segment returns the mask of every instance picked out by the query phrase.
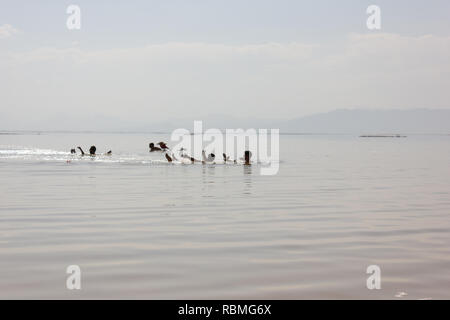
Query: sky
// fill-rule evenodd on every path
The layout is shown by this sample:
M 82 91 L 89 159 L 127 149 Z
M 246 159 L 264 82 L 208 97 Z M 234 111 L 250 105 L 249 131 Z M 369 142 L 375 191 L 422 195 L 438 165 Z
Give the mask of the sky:
M 0 0 L 0 130 L 46 130 L 66 128 L 101 129 L 107 124 L 123 123 L 130 127 L 179 119 L 202 119 L 214 116 L 226 119 L 256 118 L 282 120 L 340 109 L 413 109 L 417 108 L 450 109 L 450 0 L 419 1 L 343 0 L 292 1 L 286 0 L 236 0 L 86 1 L 44 1 Z M 378 5 L 381 10 L 381 30 L 369 30 L 366 25 L 368 5 Z M 81 11 L 81 29 L 72 31 L 67 28 L 67 6 L 78 5 Z

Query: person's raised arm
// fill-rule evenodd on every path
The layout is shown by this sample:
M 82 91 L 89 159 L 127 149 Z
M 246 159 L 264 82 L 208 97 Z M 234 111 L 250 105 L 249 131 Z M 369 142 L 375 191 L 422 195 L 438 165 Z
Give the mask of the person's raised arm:
M 85 154 L 81 147 L 78 146 L 77 148 L 80 150 L 82 155 L 86 155 Z

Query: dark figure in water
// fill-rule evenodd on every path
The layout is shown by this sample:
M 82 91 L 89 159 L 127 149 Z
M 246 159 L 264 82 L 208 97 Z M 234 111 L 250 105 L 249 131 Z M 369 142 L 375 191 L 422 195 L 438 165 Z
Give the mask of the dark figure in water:
M 110 149 L 109 151 L 104 154 L 110 156 L 112 155 L 112 151 Z
M 180 155 L 182 158 L 189 159 L 192 163 L 197 162 L 202 162 L 199 160 L 197 160 L 194 158 L 183 152 L 187 150 L 184 148 L 182 148 L 178 151 L 180 151 Z
M 186 154 L 183 154 L 182 157 L 186 159 L 189 159 L 190 160 L 192 164 L 196 162 L 203 162 L 199 160 L 198 160 L 193 157 L 190 156 Z
M 215 158 L 215 154 L 213 153 L 211 153 L 207 156 L 206 157 L 206 153 L 203 149 L 202 152 L 202 163 L 204 164 L 208 162 L 213 162 Z
M 81 147 L 78 146 L 77 148 L 80 150 L 81 154 L 81 155 L 85 155 L 85 154 Z
M 247 165 L 250 165 L 250 159 L 252 155 L 250 151 L 245 151 L 244 156 L 244 161 L 245 163 L 243 164 Z
M 171 163 L 172 162 L 172 158 L 166 153 L 165 152 L 165 156 L 168 162 Z
M 235 160 L 231 160 L 229 155 L 228 157 L 224 152 L 223 154 L 223 157 L 224 163 L 227 163 L 227 161 L 233 161 L 234 164 L 238 163 L 237 162 L 236 158 Z
M 165 145 L 167 144 L 163 142 L 159 142 L 158 145 L 160 146 L 162 150 L 166 150 L 169 149 L 167 145 Z
M 89 150 L 89 152 L 91 156 L 95 156 L 96 148 L 95 146 L 91 146 Z M 78 146 L 77 148 L 80 150 L 82 155 L 85 155 L 85 153 L 82 149 L 82 148 Z
M 150 152 L 161 151 L 162 151 L 162 149 L 158 147 L 155 147 L 154 143 L 151 143 L 149 144 Z
M 76 154 L 76 150 L 75 149 L 71 149 L 70 153 L 71 151 L 71 154 Z

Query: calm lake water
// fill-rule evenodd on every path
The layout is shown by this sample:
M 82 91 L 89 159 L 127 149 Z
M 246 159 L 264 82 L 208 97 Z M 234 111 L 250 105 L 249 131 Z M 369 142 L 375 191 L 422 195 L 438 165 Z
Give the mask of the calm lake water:
M 222 298 L 323 299 L 437 299 L 450 297 L 450 136 L 409 136 L 405 138 L 360 138 L 356 136 L 280 136 L 280 172 L 274 176 L 260 176 L 258 165 L 171 165 L 153 160 L 147 149 L 149 141 L 169 141 L 168 136 L 145 134 L 21 134 L 0 136 L 0 298 L 45 299 L 49 298 L 76 299 L 82 298 L 209 299 Z M 100 153 L 113 149 L 113 156 L 94 159 L 69 156 L 69 149 L 81 144 L 87 149 L 94 143 Z M 79 264 L 82 272 L 82 290 L 66 290 L 66 267 Z M 370 264 L 381 267 L 381 290 L 368 290 L 366 269 Z

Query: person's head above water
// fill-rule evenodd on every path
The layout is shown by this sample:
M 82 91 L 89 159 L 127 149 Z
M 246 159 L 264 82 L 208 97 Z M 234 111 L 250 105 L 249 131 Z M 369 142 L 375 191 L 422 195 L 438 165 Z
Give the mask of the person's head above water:
M 158 145 L 163 149 L 168 149 L 168 145 L 167 147 L 166 143 L 162 142 L 159 142 Z
M 208 154 L 208 156 L 206 156 L 206 154 L 205 150 L 202 150 L 202 156 L 203 162 L 210 162 L 214 161 L 215 157 L 215 154 L 213 153 Z
M 75 149 L 71 149 L 70 153 L 71 151 L 71 154 L 75 154 L 76 152 L 76 150 Z
M 214 153 L 210 153 L 207 158 L 208 163 L 209 162 L 213 162 L 215 159 L 215 155 Z
M 149 144 L 150 152 L 157 151 L 161 151 L 161 149 L 157 147 L 155 147 L 154 143 L 151 143 Z
M 91 155 L 95 155 L 96 149 L 96 147 L 95 146 L 91 146 L 89 150 L 89 151 Z
M 244 156 L 245 164 L 248 165 L 250 164 L 250 159 L 252 155 L 250 151 L 246 150 L 248 151 L 245 151 Z

